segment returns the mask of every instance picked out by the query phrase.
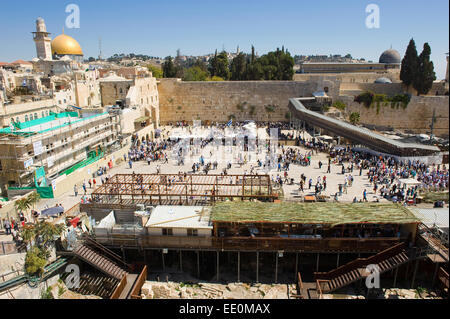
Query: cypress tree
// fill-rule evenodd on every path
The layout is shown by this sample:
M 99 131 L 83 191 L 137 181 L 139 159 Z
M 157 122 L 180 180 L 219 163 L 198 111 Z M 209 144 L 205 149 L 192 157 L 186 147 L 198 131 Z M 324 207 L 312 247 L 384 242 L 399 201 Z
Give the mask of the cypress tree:
M 402 61 L 401 67 L 400 78 L 403 83 L 407 86 L 409 86 L 414 83 L 414 78 L 415 80 L 419 62 L 418 60 L 418 56 L 415 43 L 413 39 L 411 39 L 408 46 L 406 51 L 405 56 Z
M 423 50 L 418 59 L 418 65 L 417 74 L 413 83 L 413 87 L 417 90 L 417 95 L 423 94 L 427 94 L 431 90 L 433 82 L 436 80 L 436 75 L 434 71 L 434 67 L 433 63 L 430 59 L 431 49 L 428 43 L 425 43 L 423 49 Z

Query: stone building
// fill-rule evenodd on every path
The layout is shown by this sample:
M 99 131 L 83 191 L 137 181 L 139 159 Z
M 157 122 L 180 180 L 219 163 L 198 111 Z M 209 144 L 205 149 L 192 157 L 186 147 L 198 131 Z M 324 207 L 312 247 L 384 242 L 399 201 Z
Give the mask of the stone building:
M 127 79 L 118 75 L 111 70 L 105 78 L 100 79 L 100 85 L 102 104 L 103 107 L 114 106 L 119 106 L 121 109 L 123 134 L 132 134 L 147 127 L 150 131 L 145 133 L 151 136 L 153 132 L 159 125 L 159 97 L 156 78 L 152 77 L 151 73 L 145 77 L 136 76 L 132 79 Z

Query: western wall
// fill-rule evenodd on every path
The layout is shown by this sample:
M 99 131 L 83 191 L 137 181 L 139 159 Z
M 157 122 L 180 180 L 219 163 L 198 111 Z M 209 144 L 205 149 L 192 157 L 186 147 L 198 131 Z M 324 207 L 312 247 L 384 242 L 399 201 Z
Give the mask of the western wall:
M 333 101 L 340 100 L 348 105 L 343 114 L 347 120 L 351 112 L 360 112 L 361 124 L 371 125 L 379 129 L 410 131 L 414 133 L 429 133 L 434 109 L 436 120 L 434 127 L 434 133 L 439 136 L 448 136 L 449 120 L 449 96 L 412 96 L 411 100 L 405 110 L 400 106 L 392 107 L 391 103 L 381 103 L 379 108 L 376 104 L 367 109 L 363 104 L 354 103 L 354 96 L 368 90 L 381 94 L 392 96 L 403 92 L 402 83 L 385 84 L 363 83 L 349 83 L 321 76 L 313 78 L 308 81 L 251 81 L 235 82 L 231 81 L 223 82 L 184 82 L 179 79 L 161 79 L 158 88 L 160 100 L 160 110 L 161 124 L 166 124 L 184 120 L 190 122 L 194 120 L 226 122 L 232 117 L 237 121 L 251 120 L 260 121 L 289 121 L 289 111 L 288 106 L 289 98 L 296 97 L 311 97 L 313 92 L 326 89 Z
M 289 121 L 288 110 L 289 97 L 312 96 L 312 92 L 328 88 L 330 95 L 337 94 L 339 88 L 331 81 L 306 82 L 290 81 L 250 81 L 236 82 L 232 81 L 222 82 L 186 82 L 176 79 L 161 79 L 158 88 L 160 100 L 160 118 L 161 124 L 185 120 L 190 122 L 194 120 L 228 122 L 231 116 L 238 121 L 250 120 L 261 121 Z

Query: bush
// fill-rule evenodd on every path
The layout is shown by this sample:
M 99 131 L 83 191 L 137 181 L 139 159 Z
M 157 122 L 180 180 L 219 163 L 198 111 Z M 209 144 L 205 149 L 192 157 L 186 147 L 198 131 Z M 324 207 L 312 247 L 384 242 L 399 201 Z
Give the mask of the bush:
M 334 102 L 332 106 L 342 111 L 344 111 L 346 109 L 347 105 L 343 102 L 339 100 L 338 100 Z
M 411 97 L 409 94 L 398 94 L 392 97 L 388 97 L 384 94 L 375 94 L 368 91 L 356 96 L 354 101 L 361 104 L 362 102 L 367 108 L 372 107 L 373 103 L 377 103 L 377 114 L 379 113 L 380 103 L 386 103 L 391 102 L 391 108 L 397 107 L 401 103 L 403 109 L 407 109 L 406 108 L 410 101 Z
M 50 287 L 49 286 L 46 290 L 41 293 L 41 299 L 54 299 L 54 297 L 52 293 L 52 288 Z
M 265 105 L 265 108 L 267 112 L 271 113 L 275 112 L 276 106 L 274 105 Z
M 360 119 L 360 113 L 356 112 L 355 112 L 351 113 L 351 114 L 349 119 L 351 123 L 355 125 L 355 124 L 359 123 Z
M 390 101 L 396 103 L 394 104 L 401 103 L 403 109 L 407 109 L 406 108 L 410 101 L 411 97 L 410 95 L 406 94 L 398 94 L 389 99 Z
M 58 288 L 58 296 L 60 296 L 65 293 L 65 291 L 64 287 L 60 286 Z
M 371 92 L 365 92 L 361 94 L 357 96 L 356 96 L 354 101 L 360 104 L 362 103 L 368 108 L 371 106 L 374 101 L 374 94 Z
M 46 254 L 38 248 L 36 247 L 31 248 L 26 254 L 25 261 L 25 270 L 27 274 L 32 275 L 40 275 L 44 272 L 44 268 L 47 262 L 46 259 Z

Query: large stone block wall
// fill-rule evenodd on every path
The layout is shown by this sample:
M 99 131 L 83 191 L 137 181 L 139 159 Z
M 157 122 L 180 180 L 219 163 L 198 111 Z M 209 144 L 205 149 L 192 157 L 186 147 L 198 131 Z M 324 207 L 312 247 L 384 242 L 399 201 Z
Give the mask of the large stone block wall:
M 403 94 L 403 83 L 393 83 L 389 84 L 379 83 L 341 83 L 340 91 L 342 95 L 358 95 L 366 91 L 370 91 L 379 94 L 385 94 L 389 96 L 393 96 L 397 94 Z
M 341 100 L 348 105 L 345 114 L 347 119 L 352 112 L 359 112 L 361 116 L 361 123 L 384 129 L 390 129 L 422 133 L 429 132 L 434 109 L 436 113 L 436 122 L 434 128 L 434 133 L 439 136 L 448 136 L 449 122 L 449 96 L 413 96 L 407 108 L 392 108 L 390 103 L 381 105 L 378 111 L 376 105 L 368 110 L 364 105 L 356 103 L 353 95 L 340 95 L 341 81 L 333 81 L 319 76 L 317 80 L 304 82 L 296 81 L 274 81 L 214 82 L 185 82 L 175 79 L 161 79 L 158 86 L 160 101 L 160 114 L 162 124 L 184 120 L 190 122 L 194 120 L 227 122 L 233 114 L 238 121 L 248 120 L 263 121 L 287 121 L 286 114 L 289 113 L 288 104 L 290 98 L 312 96 L 313 92 L 327 87 L 333 100 Z M 394 84 L 390 85 L 382 84 L 364 83 L 366 84 L 347 84 L 343 88 L 354 89 L 366 89 L 370 88 L 379 93 L 394 95 L 401 91 L 401 84 Z M 266 109 L 266 105 L 276 105 L 275 111 L 269 113 Z
M 412 96 L 409 105 L 404 110 L 401 106 L 392 108 L 391 103 L 381 103 L 377 112 L 377 104 L 373 105 L 370 109 L 361 104 L 354 102 L 354 96 L 340 96 L 339 99 L 348 105 L 344 113 L 347 119 L 352 112 L 360 112 L 360 124 L 372 125 L 381 129 L 390 129 L 429 134 L 433 114 L 433 110 L 435 110 L 436 121 L 434 125 L 434 135 L 445 137 L 449 135 L 449 96 Z
M 233 115 L 237 121 L 249 120 L 262 121 L 285 121 L 290 119 L 286 115 L 289 111 L 288 107 L 289 99 L 293 97 L 312 96 L 313 92 L 327 87 L 331 95 L 338 94 L 339 88 L 331 81 L 309 82 L 285 81 L 251 81 L 235 82 L 231 81 L 223 82 L 185 82 L 175 79 L 161 79 L 158 86 L 160 101 L 160 119 L 162 124 L 184 120 L 190 122 L 194 120 L 225 122 Z M 267 111 L 267 106 L 275 106 L 274 112 Z

